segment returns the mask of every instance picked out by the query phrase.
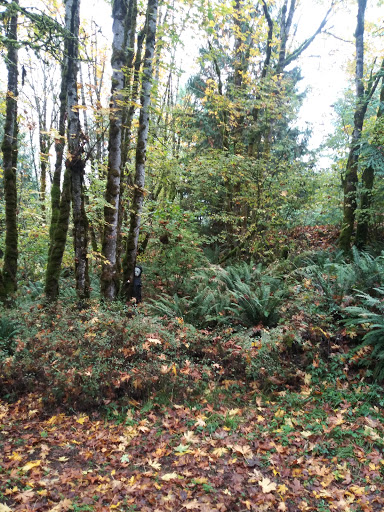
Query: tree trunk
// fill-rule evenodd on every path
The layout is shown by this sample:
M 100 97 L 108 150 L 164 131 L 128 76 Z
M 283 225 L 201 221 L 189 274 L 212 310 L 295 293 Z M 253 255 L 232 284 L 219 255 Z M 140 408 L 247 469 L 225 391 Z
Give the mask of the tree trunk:
M 59 282 L 62 260 L 65 249 L 70 216 L 71 196 L 71 172 L 67 168 L 64 175 L 63 188 L 61 195 L 60 205 L 57 209 L 57 219 L 54 228 L 48 258 L 45 283 L 45 293 L 49 301 L 57 300 L 59 292 Z
M 115 0 L 113 4 L 113 49 L 111 61 L 113 72 L 112 79 L 110 125 L 109 138 L 109 150 L 107 184 L 105 198 L 110 205 L 104 208 L 104 228 L 102 248 L 102 253 L 105 258 L 101 278 L 101 292 L 105 299 L 112 300 L 116 298 L 119 287 L 119 279 L 116 266 L 117 258 L 118 221 L 119 213 L 122 166 L 122 127 L 123 113 L 124 67 L 126 63 L 126 49 L 127 35 L 126 31 L 127 15 L 127 5 L 125 0 Z
M 134 187 L 134 193 L 132 201 L 129 234 L 128 233 L 126 255 L 123 264 L 124 271 L 123 278 L 123 294 L 128 299 L 132 298 L 133 294 L 133 277 L 137 254 L 141 218 L 144 196 L 145 172 L 145 165 L 149 123 L 149 114 L 150 96 L 152 84 L 152 70 L 155 47 L 157 16 L 158 0 L 148 0 L 147 15 L 147 25 L 146 44 L 141 94 L 141 107 L 139 121 L 138 136 L 136 154 L 136 169 Z
M 354 127 L 348 160 L 347 161 L 344 182 L 344 213 L 342 227 L 339 239 L 339 243 L 340 249 L 347 253 L 350 249 L 352 236 L 354 228 L 355 219 L 357 204 L 358 167 L 361 135 L 365 116 L 367 108 L 367 101 L 365 101 L 365 94 L 363 81 L 364 65 L 364 28 L 365 12 L 367 0 L 358 0 L 358 7 L 357 26 L 355 34 L 356 54 L 356 69 L 355 73 L 356 93 L 356 106 L 354 116 Z
M 66 19 L 70 20 L 70 36 L 68 46 L 68 74 L 67 105 L 68 127 L 68 155 L 66 161 L 66 169 L 71 171 L 72 199 L 73 223 L 74 224 L 73 237 L 75 257 L 75 269 L 76 287 L 78 298 L 82 300 L 89 298 L 89 283 L 87 249 L 88 241 L 88 225 L 85 211 L 84 198 L 84 174 L 85 166 L 84 149 L 85 139 L 81 130 L 78 105 L 79 101 L 77 89 L 79 32 L 80 18 L 79 12 L 80 0 L 66 0 L 65 4 L 66 12 Z
M 17 138 L 18 134 L 17 115 L 18 75 L 17 20 L 18 22 L 17 10 L 12 10 L 9 25 L 8 42 L 6 43 L 7 49 L 7 58 L 8 78 L 6 102 L 6 112 L 4 130 L 4 135 L 2 144 L 4 179 L 5 211 L 5 222 L 6 226 L 5 249 L 3 269 L 0 273 L 0 299 L 6 299 L 17 290 L 18 246 L 17 213 L 17 193 L 16 172 L 18 152 Z M 18 1 L 14 2 L 18 5 Z
M 60 198 L 61 180 L 65 142 L 66 113 L 67 103 L 67 61 L 68 43 L 66 37 L 64 47 L 64 56 L 61 68 L 61 85 L 59 99 L 59 116 L 58 135 L 55 141 L 55 151 L 56 155 L 55 168 L 52 182 L 51 193 L 51 207 L 52 211 L 51 215 L 50 234 L 50 248 L 49 252 L 52 250 L 55 243 L 54 237 L 56 226 L 59 220 L 59 217 L 62 218 L 60 206 L 61 202 Z
M 368 241 L 369 225 L 371 218 L 372 191 L 374 182 L 375 170 L 372 165 L 370 165 L 364 169 L 362 176 L 362 186 L 360 210 L 357 223 L 356 234 L 356 246 L 360 249 L 364 249 Z M 384 115 L 384 79 L 383 77 L 380 94 L 380 101 L 375 126 L 375 130 L 380 131 L 380 126 L 382 129 L 382 124 L 381 120 Z

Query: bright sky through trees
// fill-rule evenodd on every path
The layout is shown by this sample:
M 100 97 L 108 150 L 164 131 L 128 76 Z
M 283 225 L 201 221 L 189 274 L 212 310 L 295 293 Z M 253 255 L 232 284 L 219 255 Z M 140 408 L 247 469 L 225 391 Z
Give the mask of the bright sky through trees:
M 308 89 L 307 96 L 302 107 L 299 118 L 299 124 L 303 127 L 307 126 L 312 127 L 311 147 L 316 148 L 331 133 L 334 117 L 333 104 L 352 79 L 347 69 L 351 62 L 354 50 L 354 41 L 353 36 L 356 22 L 357 6 L 353 4 L 346 5 L 344 2 L 332 16 L 328 25 L 327 33 L 317 37 L 308 50 L 303 53 L 299 60 L 294 63 L 302 68 L 303 79 L 299 86 L 301 90 Z M 298 19 L 299 25 L 296 38 L 298 42 L 302 40 L 315 32 L 328 7 L 325 2 L 320 2 L 313 0 L 307 0 L 301 3 L 300 12 Z M 106 41 L 111 41 L 111 8 L 107 2 L 98 0 L 82 0 L 82 18 L 93 19 L 101 29 Z M 185 48 L 179 55 L 180 65 L 184 72 L 183 82 L 187 80 L 188 76 L 192 73 L 195 66 L 194 62 L 199 46 L 199 36 L 187 30 L 183 36 Z M 368 22 L 377 22 L 380 16 L 380 10 L 368 4 L 367 17 Z

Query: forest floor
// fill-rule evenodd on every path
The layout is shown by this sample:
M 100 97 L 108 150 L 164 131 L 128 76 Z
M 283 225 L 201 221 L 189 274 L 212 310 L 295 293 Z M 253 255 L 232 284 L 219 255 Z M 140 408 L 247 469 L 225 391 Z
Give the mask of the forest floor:
M 39 395 L 28 395 L 14 403 L 0 402 L 0 442 L 2 449 L 0 476 L 0 511 L 173 511 L 195 510 L 208 512 L 219 511 L 382 511 L 384 507 L 384 427 L 382 399 L 377 388 L 354 381 L 314 384 L 309 374 L 300 390 L 276 393 L 264 398 L 256 389 L 244 394 L 236 382 L 226 383 L 198 403 L 162 405 L 149 401 L 143 405 L 133 400 L 124 413 L 111 406 L 107 414 L 66 414 L 58 409 L 48 414 Z

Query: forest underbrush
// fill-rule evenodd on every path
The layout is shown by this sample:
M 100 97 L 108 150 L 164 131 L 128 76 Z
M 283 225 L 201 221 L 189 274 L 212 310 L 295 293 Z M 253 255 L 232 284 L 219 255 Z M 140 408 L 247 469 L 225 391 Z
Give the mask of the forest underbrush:
M 330 250 L 304 253 L 265 266 L 251 262 L 225 267 L 213 264 L 192 270 L 189 279 L 179 280 L 171 294 L 158 294 L 159 283 L 152 283 L 152 298 L 139 305 L 90 301 L 85 309 L 67 298 L 48 305 L 42 296 L 23 295 L 17 299 L 16 307 L 2 311 L 0 326 L 0 421 L 2 425 L 1 444 L 4 456 L 0 469 L 0 510 L 101 510 L 184 510 L 382 511 L 384 491 L 383 426 L 384 395 L 381 384 L 384 354 L 383 294 L 384 256 L 354 251 L 349 260 Z

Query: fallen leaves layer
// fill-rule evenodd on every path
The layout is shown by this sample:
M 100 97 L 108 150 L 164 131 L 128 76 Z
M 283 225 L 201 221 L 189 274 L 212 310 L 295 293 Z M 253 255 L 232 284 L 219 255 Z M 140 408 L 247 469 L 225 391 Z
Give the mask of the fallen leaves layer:
M 290 407 L 290 397 L 284 395 L 272 402 L 264 402 L 256 396 L 242 407 L 233 408 L 205 403 L 201 406 L 189 407 L 178 405 L 141 411 L 136 402 L 120 422 L 89 416 L 68 416 L 59 412 L 48 417 L 38 396 L 31 395 L 13 404 L 0 402 L 1 426 L 0 512 L 89 510 L 100 511 L 172 511 L 193 510 L 206 512 L 223 511 L 314 511 L 321 510 L 378 512 L 384 505 L 384 461 L 381 451 L 384 444 L 384 430 L 380 415 L 361 415 L 346 401 L 335 409 L 314 399 L 304 386 L 303 395 L 296 394 L 295 399 L 305 399 L 305 406 Z

